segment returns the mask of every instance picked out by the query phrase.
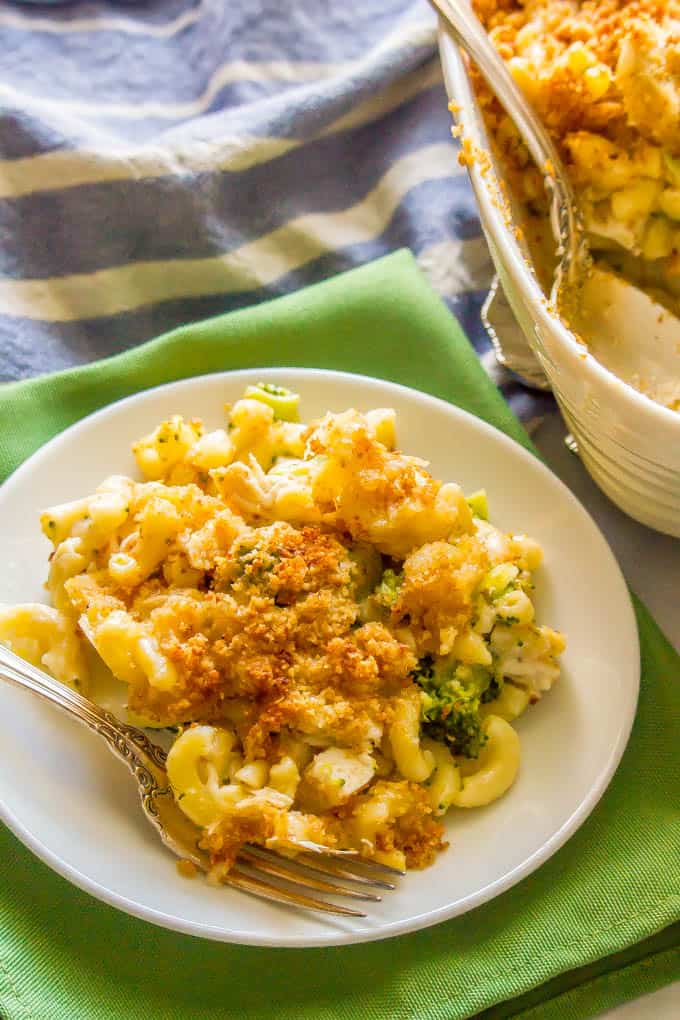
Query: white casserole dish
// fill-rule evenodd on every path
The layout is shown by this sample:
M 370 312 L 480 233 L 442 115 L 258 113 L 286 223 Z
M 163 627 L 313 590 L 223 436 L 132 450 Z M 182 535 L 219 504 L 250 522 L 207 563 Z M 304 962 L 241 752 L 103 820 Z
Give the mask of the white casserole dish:
M 577 442 L 582 462 L 601 489 L 628 515 L 653 528 L 680 538 L 680 414 L 659 405 L 612 373 L 579 343 L 573 333 L 548 310 L 546 300 L 478 163 L 467 167 L 477 200 L 481 222 L 505 294 L 533 352 L 546 375 L 569 428 Z M 444 27 L 440 25 L 439 44 L 448 97 L 460 107 L 459 120 L 472 144 L 490 152 L 484 125 L 460 51 Z

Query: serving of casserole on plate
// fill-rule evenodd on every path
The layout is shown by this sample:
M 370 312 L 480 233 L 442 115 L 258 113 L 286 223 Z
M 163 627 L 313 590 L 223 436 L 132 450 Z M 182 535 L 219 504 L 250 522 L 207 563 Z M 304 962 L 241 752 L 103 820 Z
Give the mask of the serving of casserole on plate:
M 245 842 L 291 852 L 307 843 L 351 851 L 395 868 L 426 866 L 444 846 L 441 820 L 451 807 L 480 808 L 501 797 L 516 780 L 521 744 L 511 723 L 553 686 L 565 644 L 563 635 L 535 620 L 532 576 L 543 558 L 539 544 L 524 534 L 507 534 L 491 525 L 483 489 L 466 499 L 458 484 L 433 479 L 426 462 L 396 450 L 396 415 L 390 407 L 328 414 L 307 425 L 300 421 L 299 396 L 284 387 L 259 382 L 227 409 L 225 427 L 207 431 L 200 419 L 172 415 L 132 446 L 143 482 L 119 474 L 104 479 L 94 493 L 44 510 L 41 529 L 52 545 L 47 586 L 53 603 L 0 606 L 0 640 L 74 689 L 96 693 L 87 658 L 88 641 L 116 680 L 128 685 L 127 714 L 146 726 L 178 732 L 168 754 L 168 773 L 179 808 L 203 830 L 203 846 L 211 852 L 213 880 L 228 871 Z
M 318 921 L 179 876 L 162 848 L 150 839 L 123 774 L 87 734 L 15 691 L 0 689 L 6 751 L 0 769 L 2 818 L 49 864 L 96 895 L 156 923 L 215 938 L 254 943 L 309 945 L 381 938 L 448 918 L 494 896 L 544 861 L 581 823 L 604 790 L 626 743 L 637 696 L 637 642 L 630 603 L 618 569 L 595 526 L 569 493 L 535 458 L 487 425 L 426 395 L 363 377 L 291 369 L 204 377 L 148 391 L 95 414 L 52 441 L 11 478 L 0 494 L 0 522 L 12 541 L 3 552 L 1 638 L 55 674 L 136 722 L 170 733 L 169 775 L 180 807 L 202 828 L 217 880 L 245 841 L 291 851 L 306 839 L 415 869 L 367 920 Z M 49 606 L 39 588 L 50 551 Z M 29 755 L 34 782 L 18 786 Z M 591 622 L 604 602 L 609 610 L 594 633 Z M 111 869 L 111 859 L 125 859 L 126 869 Z

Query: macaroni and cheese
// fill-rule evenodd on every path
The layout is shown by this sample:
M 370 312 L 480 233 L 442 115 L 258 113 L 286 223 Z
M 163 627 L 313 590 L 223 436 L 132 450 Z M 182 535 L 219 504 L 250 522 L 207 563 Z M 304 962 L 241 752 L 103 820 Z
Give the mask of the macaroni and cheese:
M 664 301 L 677 311 L 680 288 L 680 7 L 678 0 L 502 0 L 473 0 L 473 6 L 514 78 L 536 110 L 560 150 L 578 197 L 593 251 L 610 266 L 644 288 L 665 295 Z M 479 91 L 489 126 L 516 187 L 531 212 L 543 216 L 546 207 L 542 178 L 507 115 L 480 81 Z
M 424 461 L 397 450 L 393 410 L 333 412 L 307 425 L 298 420 L 298 397 L 280 387 L 260 384 L 229 408 L 224 427 L 207 432 L 200 420 L 171 416 L 132 447 L 143 481 L 112 475 L 93 494 L 44 511 L 41 528 L 52 544 L 47 585 L 53 605 L 0 606 L 0 639 L 63 682 L 93 695 L 85 650 L 89 644 L 126 689 L 129 716 L 140 725 L 174 730 L 166 768 L 179 806 L 199 828 L 217 878 L 229 868 L 245 842 L 291 851 L 307 841 L 358 852 L 397 867 L 428 865 L 443 845 L 445 813 L 489 804 L 510 789 L 520 768 L 520 742 L 512 721 L 557 680 L 564 637 L 535 619 L 532 575 L 541 563 L 541 548 L 525 535 L 504 533 L 491 524 L 484 492 L 465 497 L 458 484 L 435 480 Z

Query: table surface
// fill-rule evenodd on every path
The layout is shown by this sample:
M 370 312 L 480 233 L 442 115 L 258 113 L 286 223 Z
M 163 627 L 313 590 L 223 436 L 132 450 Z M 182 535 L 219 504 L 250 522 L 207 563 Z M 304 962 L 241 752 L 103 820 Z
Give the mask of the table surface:
M 569 452 L 564 444 L 565 428 L 561 418 L 557 414 L 547 416 L 532 438 L 553 470 L 577 496 L 592 515 L 608 541 L 630 585 L 645 603 L 671 642 L 680 652 L 680 600 L 678 596 L 678 580 L 680 576 L 680 540 L 659 534 L 633 521 L 616 508 L 591 480 L 577 456 Z M 601 1015 L 601 1020 L 677 1020 L 680 1015 L 680 981 L 649 995 L 625 1004 Z
M 680 1014 L 680 982 L 679 982 L 612 1010 L 600 1015 L 599 1020 L 676 1020 Z

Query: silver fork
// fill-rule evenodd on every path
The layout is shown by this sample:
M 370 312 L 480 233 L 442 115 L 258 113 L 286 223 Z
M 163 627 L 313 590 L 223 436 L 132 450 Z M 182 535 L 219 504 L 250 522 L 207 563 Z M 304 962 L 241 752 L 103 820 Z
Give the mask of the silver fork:
M 210 870 L 209 855 L 198 846 L 201 832 L 180 810 L 172 793 L 165 768 L 166 754 L 139 729 L 121 722 L 111 713 L 24 660 L 0 643 L 0 679 L 31 692 L 68 713 L 102 737 L 115 756 L 125 763 L 137 782 L 143 812 L 167 847 L 181 859 L 188 860 L 204 874 Z M 392 878 L 405 872 L 360 857 L 354 850 L 333 850 L 311 842 L 300 842 L 295 857 L 282 856 L 261 847 L 243 846 L 234 866 L 219 880 L 224 884 L 265 899 L 287 905 L 352 917 L 366 917 L 363 912 L 311 896 L 309 891 L 375 902 L 382 898 L 371 889 L 390 890 L 395 888 Z

